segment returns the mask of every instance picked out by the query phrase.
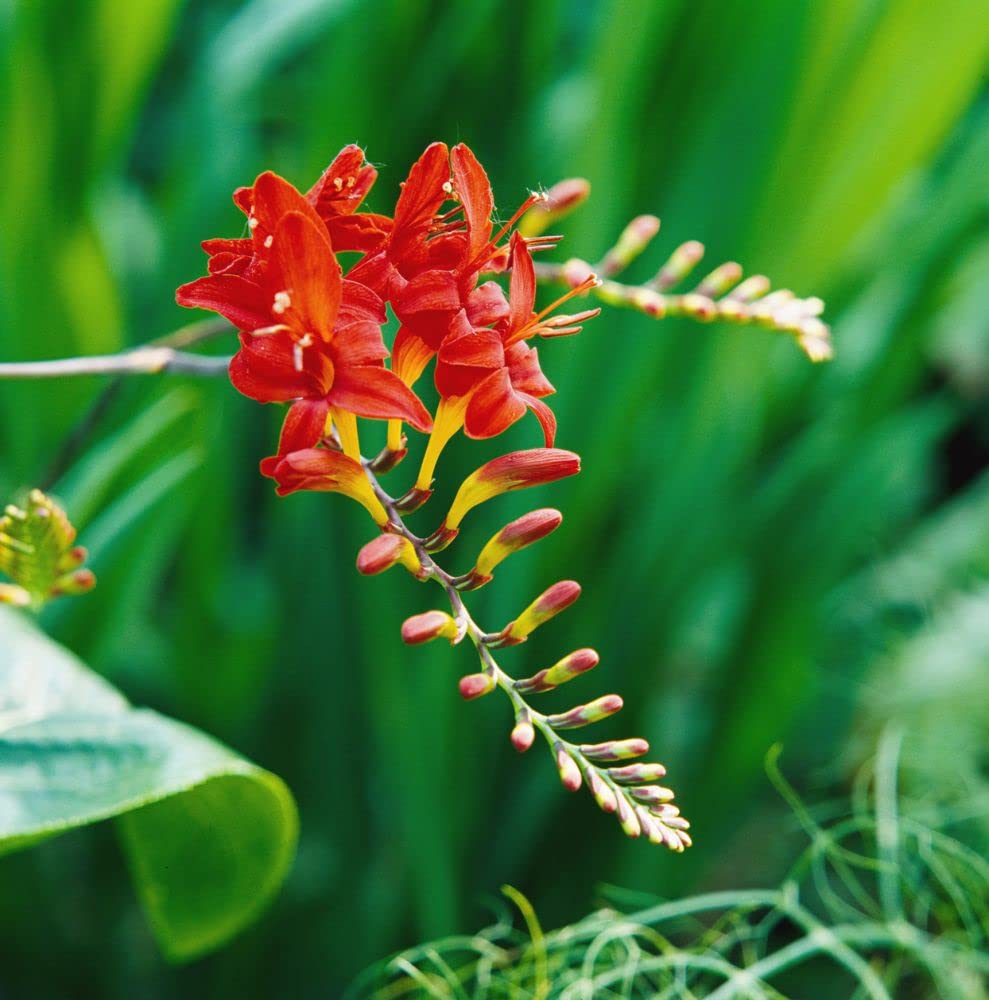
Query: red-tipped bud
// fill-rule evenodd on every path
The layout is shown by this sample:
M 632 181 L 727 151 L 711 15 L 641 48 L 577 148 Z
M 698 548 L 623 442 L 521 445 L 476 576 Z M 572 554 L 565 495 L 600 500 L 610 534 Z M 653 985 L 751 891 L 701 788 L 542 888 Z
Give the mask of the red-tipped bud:
M 649 752 L 649 745 L 646 740 L 638 738 L 620 740 L 614 740 L 592 745 L 582 745 L 580 749 L 584 756 L 591 760 L 599 762 L 612 762 L 641 756 Z M 614 776 L 615 770 L 610 772 Z
M 566 712 L 549 716 L 546 721 L 555 729 L 569 729 L 582 727 L 600 721 L 613 715 L 623 708 L 623 699 L 617 695 L 607 695 L 586 704 L 578 706 Z
M 489 577 L 496 566 L 509 556 L 542 539 L 555 530 L 562 521 L 562 515 L 558 510 L 547 508 L 533 511 L 509 523 L 488 541 L 479 555 L 473 572 L 480 576 Z
M 582 178 L 570 178 L 561 181 L 551 187 L 533 207 L 520 220 L 519 229 L 523 236 L 530 238 L 540 235 L 551 225 L 566 216 L 586 200 L 590 193 L 590 183 Z
M 687 277 L 702 258 L 705 251 L 702 243 L 692 240 L 683 244 L 676 249 L 653 280 L 653 284 L 661 291 L 668 290 Z
M 743 269 L 737 262 L 726 262 L 705 276 L 695 289 L 696 294 L 709 298 L 718 298 L 724 294 L 741 280 Z
M 88 552 L 86 548 L 82 546 L 75 546 L 63 554 L 59 559 L 57 563 L 57 570 L 62 573 L 66 573 L 82 565 L 88 557 Z
M 650 785 L 648 786 L 636 787 L 632 788 L 630 794 L 638 801 L 651 806 L 670 802 L 675 798 L 675 794 L 671 789 L 656 785 Z
M 675 298 L 675 314 L 686 316 L 697 319 L 703 322 L 710 322 L 717 318 L 719 312 L 718 307 L 713 300 L 697 293 L 689 293 Z
M 641 763 L 608 770 L 609 776 L 616 782 L 629 785 L 646 783 L 655 781 L 665 776 L 666 770 L 663 765 L 656 763 Z
M 358 553 L 356 565 L 359 572 L 363 575 L 377 575 L 398 564 L 402 565 L 413 575 L 420 576 L 422 572 L 422 565 L 411 542 L 399 535 L 384 533 L 364 545 Z
M 623 831 L 631 838 L 638 838 L 642 832 L 640 823 L 634 809 L 622 795 L 616 796 L 617 806 L 617 816 Z
M 500 635 L 495 645 L 512 645 L 522 642 L 537 628 L 563 611 L 576 601 L 581 592 L 580 585 L 574 581 L 562 581 L 549 588 L 527 607 L 518 618 L 509 624 Z
M 490 693 L 496 686 L 496 680 L 493 674 L 487 673 L 474 673 L 461 678 L 459 682 L 459 690 L 462 697 L 466 700 L 472 700 Z
M 58 579 L 51 591 L 51 597 L 64 596 L 74 596 L 83 594 L 92 590 L 96 584 L 95 574 L 90 569 L 80 569 L 73 572 L 66 574 Z
M 602 274 L 606 277 L 613 277 L 630 265 L 645 249 L 660 229 L 660 218 L 650 215 L 642 215 L 635 218 L 626 226 L 615 245 L 606 255 L 600 267 Z
M 453 644 L 458 639 L 458 626 L 454 619 L 443 611 L 434 610 L 410 617 L 403 623 L 401 631 L 402 639 L 406 644 L 413 645 L 425 643 L 441 637 L 446 638 Z
M 571 680 L 596 666 L 599 661 L 599 656 L 593 649 L 585 648 L 569 654 L 551 667 L 545 669 L 530 677 L 516 681 L 515 686 L 521 693 L 539 693 L 551 690 Z
M 527 751 L 533 744 L 535 737 L 535 730 L 530 722 L 523 720 L 516 724 L 511 733 L 511 741 L 514 748 L 520 753 Z
M 577 473 L 580 469 L 580 457 L 573 452 L 552 448 L 538 448 L 508 454 L 495 459 L 482 466 L 469 476 L 460 487 L 444 523 L 447 529 L 458 529 L 465 515 L 479 504 L 504 493 L 551 482 Z
M 617 798 L 614 792 L 602 778 L 591 769 L 588 773 L 588 786 L 599 806 L 604 812 L 613 813 L 617 810 Z
M 566 789 L 570 791 L 577 791 L 581 786 L 582 781 L 579 768 L 573 758 L 564 748 L 560 747 L 556 754 L 556 761 L 561 781 Z

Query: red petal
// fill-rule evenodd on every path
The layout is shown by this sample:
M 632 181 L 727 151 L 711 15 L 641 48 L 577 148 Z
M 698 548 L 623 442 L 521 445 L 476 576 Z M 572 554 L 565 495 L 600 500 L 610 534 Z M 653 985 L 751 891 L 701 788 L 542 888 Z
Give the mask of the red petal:
M 240 329 L 249 330 L 266 326 L 270 323 L 269 302 L 267 295 L 261 287 L 239 276 L 223 274 L 203 277 L 179 287 L 176 292 L 176 301 L 181 306 L 206 309 L 219 313 Z
M 326 420 L 330 410 L 325 398 L 316 400 L 301 400 L 293 404 L 287 412 L 280 436 L 278 451 L 280 456 L 291 452 L 314 447 L 321 439 L 325 431 Z
M 301 214 L 319 228 L 323 228 L 322 221 L 306 198 L 289 182 L 271 171 L 267 171 L 258 176 L 252 188 L 248 190 L 249 217 L 257 221 L 251 233 L 255 255 L 269 257 L 269 247 L 265 245 L 269 236 L 273 236 L 280 220 L 288 213 L 293 212 Z
M 419 230 L 430 223 L 437 210 L 449 196 L 443 186 L 450 178 L 449 153 L 445 143 L 435 142 L 428 147 L 412 168 L 403 186 L 395 208 L 392 253 L 400 257 Z
M 363 417 L 375 419 L 400 419 L 425 432 L 431 430 L 432 422 L 430 415 L 416 395 L 393 372 L 380 367 L 366 366 L 357 366 L 338 369 L 331 391 L 327 397 L 331 405 Z
M 489 281 L 484 283 L 472 291 L 468 297 L 466 306 L 468 318 L 473 326 L 489 326 L 506 319 L 509 315 L 509 306 L 502 288 L 497 282 Z
M 290 212 L 279 221 L 274 237 L 274 253 L 290 302 L 282 317 L 284 321 L 306 332 L 312 333 L 327 341 L 332 337 L 342 294 L 342 283 L 340 267 L 333 253 L 323 226 L 296 212 Z
M 387 315 L 383 301 L 372 289 L 358 282 L 352 281 L 345 278 L 342 284 L 338 322 L 369 321 L 382 325 L 387 321 Z
M 391 219 L 386 216 L 368 213 L 359 213 L 351 215 L 339 215 L 324 220 L 334 247 L 338 252 L 353 251 L 365 253 L 373 251 L 382 246 L 391 230 Z
M 355 212 L 374 183 L 378 173 L 373 166 L 365 165 L 365 155 L 361 147 L 351 144 L 341 150 L 307 194 L 307 198 L 324 220 L 336 217 L 349 215 Z
M 466 412 L 465 429 L 468 436 L 474 438 L 487 438 L 495 436 L 503 432 L 526 413 L 526 405 L 513 390 L 507 369 L 503 368 L 489 376 L 479 385 L 470 398 Z
M 520 330 L 531 318 L 535 302 L 536 290 L 535 272 L 531 255 L 521 235 L 516 230 L 511 239 L 511 275 L 509 288 L 510 330 Z
M 461 308 L 461 299 L 457 277 L 454 273 L 448 270 L 429 270 L 418 275 L 409 281 L 405 288 L 395 299 L 394 307 L 404 313 L 430 311 L 455 311 Z
M 359 365 L 379 364 L 390 354 L 382 339 L 380 324 L 366 320 L 344 324 L 338 320 L 335 336 L 329 348 L 337 365 L 341 367 Z
M 471 150 L 464 144 L 457 144 L 451 151 L 450 155 L 455 189 L 463 205 L 468 234 L 468 256 L 473 260 L 489 242 L 491 237 L 491 217 L 493 209 L 493 198 L 490 183 L 485 172 Z
M 229 253 L 243 255 L 250 255 L 253 251 L 253 243 L 251 239 L 233 239 L 216 238 L 203 241 L 200 246 L 208 255 L 213 256 L 220 253 Z
M 241 335 L 242 348 L 231 362 L 230 375 L 235 387 L 245 395 L 263 402 L 293 400 L 301 397 L 321 398 L 332 383 L 335 369 L 330 358 L 315 345 L 303 352 L 303 371 L 297 371 L 295 365 L 296 360 L 295 343 L 286 331 L 258 336 Z
M 555 392 L 553 385 L 546 378 L 541 369 L 538 358 L 538 351 L 523 342 L 518 342 L 505 350 L 506 363 L 510 371 L 512 383 L 516 390 L 540 397 L 549 395 Z
M 525 393 L 519 393 L 519 396 L 538 419 L 543 430 L 546 447 L 553 447 L 557 428 L 557 422 L 554 414 L 550 407 L 538 399 Z

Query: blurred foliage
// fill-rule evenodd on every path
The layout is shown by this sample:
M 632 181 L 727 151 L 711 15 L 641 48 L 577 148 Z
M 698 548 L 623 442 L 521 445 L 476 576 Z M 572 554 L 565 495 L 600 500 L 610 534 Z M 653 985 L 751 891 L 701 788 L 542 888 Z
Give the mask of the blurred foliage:
M 190 959 L 218 947 L 259 913 L 279 888 L 293 857 L 298 824 L 295 804 L 281 779 L 256 767 L 196 731 L 151 711 L 132 708 L 121 694 L 46 636 L 24 615 L 0 609 L 0 785 L 0 855 L 31 846 L 98 821 L 115 818 L 133 879 L 160 948 L 175 959 Z
M 771 883 L 786 862 L 776 833 L 782 820 L 761 770 L 767 746 L 783 739 L 798 786 L 845 781 L 881 722 L 902 714 L 919 782 L 953 785 L 984 818 L 985 614 L 989 511 L 989 332 L 986 317 L 989 108 L 983 91 L 989 43 L 983 0 L 954 0 L 949 9 L 912 0 L 737 3 L 633 0 L 439 2 L 330 0 L 16 2 L 0 3 L 0 116 L 5 142 L 0 253 L 0 358 L 18 360 L 108 351 L 156 337 L 189 320 L 172 302 L 173 287 L 204 270 L 198 240 L 240 230 L 229 192 L 268 166 L 304 186 L 347 140 L 365 143 L 390 193 L 428 140 L 467 140 L 489 169 L 502 205 L 514 205 L 526 188 L 582 173 L 593 182 L 592 201 L 565 226 L 568 251 L 594 259 L 635 212 L 662 214 L 669 246 L 690 237 L 801 294 L 826 298 L 838 358 L 814 368 L 785 340 L 763 333 L 609 312 L 573 341 L 546 345 L 543 361 L 558 390 L 559 444 L 582 453 L 584 473 L 551 493 L 567 520 L 551 540 L 511 561 L 478 603 L 482 622 L 506 621 L 547 584 L 566 575 L 584 582 L 581 617 L 555 624 L 512 655 L 523 674 L 550 663 L 562 639 L 601 649 L 602 668 L 630 706 L 621 725 L 650 737 L 694 823 L 696 847 L 676 859 L 618 837 L 611 823 L 551 785 L 542 760 L 514 759 L 504 704 L 461 705 L 456 688 L 461 650 L 403 650 L 397 625 L 429 600 L 404 578 L 361 580 L 350 569 L 367 527 L 345 504 L 319 495 L 276 500 L 255 465 L 273 447 L 278 417 L 215 382 L 130 379 L 97 412 L 83 449 L 68 464 L 59 449 L 105 388 L 99 380 L 2 385 L 0 496 L 39 483 L 74 512 L 101 584 L 91 597 L 47 608 L 44 624 L 135 701 L 201 727 L 286 779 L 300 803 L 300 856 L 279 901 L 258 927 L 216 956 L 180 970 L 162 968 L 108 837 L 94 830 L 3 861 L 0 888 L 0 989 L 13 996 L 333 995 L 361 967 L 396 948 L 479 925 L 479 899 L 506 881 L 521 888 L 550 927 L 586 913 L 599 879 L 673 897 L 695 890 Z M 503 523 L 551 495 L 503 499 L 475 516 L 450 554 L 465 561 Z M 489 452 L 475 443 L 452 445 L 439 470 L 471 469 L 497 450 L 537 443 L 528 420 Z
M 525 932 L 515 929 L 511 913 L 502 908 L 497 922 L 478 934 L 458 936 L 409 949 L 362 975 L 350 995 L 373 995 L 382 1000 L 413 996 L 468 1000 L 518 1000 L 531 996 L 564 1000 L 709 997 L 714 1000 L 740 996 L 761 999 L 805 995 L 812 982 L 815 997 L 860 996 L 877 1000 L 926 995 L 932 990 L 943 1000 L 984 1000 L 989 968 L 989 863 L 948 832 L 955 820 L 946 814 L 917 818 L 927 808 L 912 796 L 898 802 L 897 788 L 903 732 L 897 725 L 884 731 L 877 756 L 861 773 L 869 798 L 846 816 L 827 803 L 828 819 L 820 823 L 787 783 L 777 768 L 778 747 L 770 751 L 769 773 L 809 840 L 778 889 L 726 890 L 667 901 L 613 888 L 605 891 L 612 905 L 551 933 L 544 932 L 530 903 L 513 888 L 503 890 L 523 915 Z

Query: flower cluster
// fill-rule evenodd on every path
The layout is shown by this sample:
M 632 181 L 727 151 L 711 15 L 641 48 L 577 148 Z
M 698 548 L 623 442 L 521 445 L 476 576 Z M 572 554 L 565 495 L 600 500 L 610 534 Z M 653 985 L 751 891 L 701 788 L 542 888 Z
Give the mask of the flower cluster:
M 179 288 L 179 304 L 216 311 L 240 331 L 240 349 L 229 364 L 235 388 L 257 401 L 288 404 L 277 452 L 260 463 L 281 494 L 304 490 L 344 492 L 364 506 L 381 532 L 358 553 L 357 568 L 369 576 L 401 564 L 416 580 L 438 582 L 450 606 L 411 617 L 402 625 L 402 639 L 411 646 L 442 638 L 456 644 L 468 637 L 478 653 L 479 669 L 460 679 L 460 695 L 470 700 L 501 688 L 513 706 L 512 745 L 525 752 L 539 734 L 546 740 L 565 788 L 587 787 L 603 810 L 615 813 L 625 833 L 682 851 L 691 841 L 671 791 L 655 783 L 666 772 L 658 763 L 627 763 L 649 752 L 642 738 L 575 744 L 561 734 L 610 717 L 623 707 L 619 695 L 606 695 L 558 714 L 544 714 L 527 699 L 573 680 L 598 664 L 595 651 L 581 648 L 525 679 L 514 679 L 495 661 L 495 651 L 515 646 L 578 600 L 582 588 L 569 579 L 552 585 L 502 628 L 483 630 L 468 612 L 463 594 L 488 584 L 501 561 L 555 531 L 563 516 L 552 508 L 533 511 L 505 526 L 485 545 L 469 572 L 455 576 L 439 566 L 435 556 L 456 538 L 463 518 L 477 505 L 509 491 L 550 482 L 579 472 L 579 456 L 555 447 L 556 420 L 545 400 L 554 392 L 531 341 L 576 334 L 599 308 L 559 313 L 566 301 L 589 294 L 658 316 L 678 312 L 700 316 L 699 306 L 725 294 L 742 276 L 736 265 L 724 265 L 687 296 L 669 294 L 699 257 L 682 247 L 650 286 L 619 286 L 613 278 L 639 254 L 659 229 L 659 219 L 640 215 L 596 268 L 575 257 L 563 265 L 536 264 L 532 254 L 556 245 L 558 237 L 543 235 L 550 224 L 587 198 L 587 182 L 567 180 L 544 195 L 530 194 L 504 224 L 494 223 L 494 200 L 487 176 L 468 146 L 433 143 L 413 165 L 390 216 L 361 210 L 378 174 L 357 146 L 346 146 L 306 194 L 270 171 L 233 197 L 246 216 L 248 236 L 205 241 L 209 274 Z M 443 520 L 422 537 L 409 530 L 403 518 L 429 501 L 439 456 L 456 433 L 484 439 L 499 435 L 531 411 L 540 425 L 544 446 L 495 458 L 465 478 Z M 790 311 L 766 320 L 823 356 L 827 330 L 816 318 L 816 302 L 776 292 L 765 301 Z M 386 493 L 378 479 L 407 457 L 406 425 L 428 435 L 414 484 L 398 498 Z M 759 319 L 748 306 L 768 289 L 749 282 L 716 304 L 718 313 L 742 322 Z M 358 419 L 387 420 L 387 446 L 374 460 L 362 457 Z M 429 413 L 414 389 L 431 362 L 439 403 Z M 563 295 L 542 310 L 536 307 L 538 279 L 564 284 Z M 386 305 L 400 323 L 390 352 L 385 344 Z
M 391 217 L 359 210 L 378 173 L 357 146 L 345 147 L 305 195 L 273 172 L 262 173 L 251 187 L 235 191 L 234 201 L 247 217 L 248 237 L 205 241 L 210 273 L 178 289 L 179 304 L 218 311 L 240 330 L 241 348 L 231 363 L 230 376 L 237 389 L 259 402 L 290 402 L 277 454 L 263 461 L 262 472 L 276 480 L 281 494 L 301 489 L 333 489 L 351 494 L 380 516 L 368 497 L 361 463 L 357 417 L 389 421 L 389 454 L 378 465 L 393 464 L 403 455 L 402 424 L 432 435 L 416 484 L 418 503 L 427 495 L 441 449 L 459 429 L 476 438 L 495 437 L 532 409 L 541 423 L 547 447 L 553 444 L 556 420 L 543 398 L 555 391 L 542 372 L 532 338 L 576 332 L 597 308 L 569 316 L 551 314 L 566 300 L 589 290 L 597 281 L 589 275 L 545 311 L 534 313 L 536 283 L 531 253 L 556 241 L 510 233 L 515 222 L 541 197 L 532 194 L 506 224 L 494 230 L 492 190 L 484 170 L 468 147 L 432 143 L 411 169 Z M 440 403 L 434 420 L 412 389 L 433 357 Z M 388 304 L 401 323 L 390 357 L 382 336 Z M 338 254 L 360 252 L 361 258 L 345 275 Z M 511 269 L 508 292 L 487 276 Z

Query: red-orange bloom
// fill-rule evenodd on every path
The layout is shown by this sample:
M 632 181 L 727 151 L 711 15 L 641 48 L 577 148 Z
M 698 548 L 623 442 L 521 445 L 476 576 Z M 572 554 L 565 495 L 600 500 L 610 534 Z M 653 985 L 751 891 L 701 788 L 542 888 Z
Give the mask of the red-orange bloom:
M 242 393 L 262 402 L 299 400 L 288 413 L 279 454 L 315 445 L 325 433 L 327 418 L 337 412 L 378 419 L 401 419 L 426 432 L 431 428 L 431 417 L 411 390 L 382 363 L 387 354 L 380 332 L 385 319 L 384 305 L 376 294 L 362 285 L 343 279 L 327 230 L 312 204 L 284 179 L 265 172 L 250 189 L 239 191 L 241 206 L 248 210 L 252 252 L 247 263 L 213 274 L 181 287 L 176 294 L 180 304 L 215 310 L 242 328 L 241 349 L 230 364 L 231 380 Z

